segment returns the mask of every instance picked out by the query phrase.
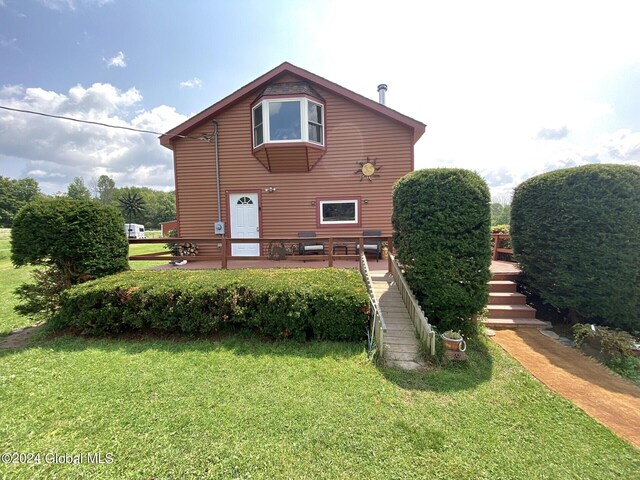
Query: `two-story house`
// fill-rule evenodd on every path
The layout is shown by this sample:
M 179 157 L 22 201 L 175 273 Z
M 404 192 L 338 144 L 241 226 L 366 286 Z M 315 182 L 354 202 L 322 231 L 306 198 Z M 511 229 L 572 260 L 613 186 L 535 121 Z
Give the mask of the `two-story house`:
M 307 71 L 287 63 L 283 63 L 160 137 L 161 144 L 173 151 L 178 229 L 182 238 L 195 238 L 225 236 L 229 238 L 257 238 L 296 237 L 299 232 L 314 231 L 319 237 L 361 235 L 364 230 L 376 230 L 391 236 L 392 190 L 394 182 L 414 168 L 414 145 L 426 130 L 424 124 Z M 230 254 L 248 256 L 259 255 L 259 244 L 235 244 Z M 210 245 L 207 256 L 221 253 Z

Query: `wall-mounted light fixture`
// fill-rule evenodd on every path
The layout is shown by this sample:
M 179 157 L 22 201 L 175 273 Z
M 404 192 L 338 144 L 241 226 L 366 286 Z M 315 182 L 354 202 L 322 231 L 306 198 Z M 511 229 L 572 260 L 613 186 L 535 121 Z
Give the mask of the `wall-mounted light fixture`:
M 311 201 L 311 206 L 316 206 L 316 201 L 314 200 L 315 201 Z
M 369 202 L 369 200 L 368 199 L 364 199 L 363 202 L 364 204 L 368 204 Z
M 264 189 L 264 191 L 268 193 L 272 193 L 277 191 L 276 187 L 273 187 L 271 186 Z

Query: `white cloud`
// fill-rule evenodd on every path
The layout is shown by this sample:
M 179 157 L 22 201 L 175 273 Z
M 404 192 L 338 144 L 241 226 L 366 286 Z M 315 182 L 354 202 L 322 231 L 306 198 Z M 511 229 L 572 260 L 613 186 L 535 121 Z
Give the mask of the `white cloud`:
M 599 140 L 600 144 L 613 161 L 636 164 L 640 166 L 640 132 L 633 132 L 629 129 L 623 129 L 613 133 L 602 135 Z
M 5 48 L 11 47 L 15 45 L 17 41 L 17 38 L 13 37 L 14 38 L 7 38 L 3 36 L 0 35 L 0 47 Z
M 47 8 L 51 10 L 59 11 L 68 10 L 75 11 L 80 3 L 81 6 L 96 6 L 101 7 L 105 5 L 113 2 L 113 0 L 39 0 L 42 5 Z
M 60 11 L 64 9 L 75 10 L 76 6 L 74 0 L 40 0 L 40 2 L 43 6 L 52 10 Z
M 32 177 L 36 179 L 49 178 L 64 178 L 64 174 L 58 173 L 47 172 L 43 170 L 39 169 L 35 169 L 27 172 L 27 176 Z
M 189 80 L 183 81 L 179 84 L 181 88 L 192 88 L 199 87 L 199 89 L 202 85 L 202 81 L 197 77 L 194 77 L 194 78 Z
M 544 128 L 539 131 L 536 138 L 543 140 L 559 140 L 565 138 L 569 133 L 567 126 L 563 126 L 558 128 Z
M 611 1 L 606 4 L 562 2 L 541 0 L 532 7 L 519 3 L 490 0 L 481 2 L 435 2 L 397 2 L 393 5 L 381 0 L 327 1 L 320 11 L 310 4 L 301 3 L 297 8 L 292 37 L 305 39 L 306 48 L 291 62 L 377 101 L 376 84 L 388 83 L 387 106 L 428 124 L 425 134 L 416 146 L 415 163 L 417 169 L 442 166 L 455 166 L 487 173 L 495 188 L 509 189 L 528 176 L 564 166 L 598 162 L 636 162 L 634 136 L 608 138 L 607 146 L 597 139 L 625 127 L 637 131 L 639 126 L 628 123 L 619 124 L 622 109 L 602 87 L 606 82 L 626 91 L 616 91 L 617 98 L 635 99 L 637 84 L 625 80 L 625 70 L 640 63 L 636 24 L 640 11 L 640 3 Z M 340 36 L 326 36 L 326 31 L 349 31 L 349 43 Z M 539 133 L 556 137 L 554 141 L 535 140 Z M 314 30 L 307 29 L 307 18 L 314 18 Z M 355 57 L 360 68 L 352 68 Z M 551 127 L 557 131 L 540 132 Z
M 111 175 L 119 186 L 136 185 L 162 189 L 173 189 L 173 168 L 171 152 L 160 145 L 156 135 L 139 133 L 64 120 L 48 118 L 0 110 L 0 161 L 23 162 L 22 175 L 30 175 L 39 180 L 45 192 L 65 191 L 68 183 L 76 176 L 81 176 L 87 181 L 102 174 Z M 121 126 L 163 132 L 169 130 L 186 119 L 171 106 L 161 105 L 149 110 L 139 108 L 143 97 L 137 89 L 120 90 L 109 84 L 97 83 L 87 87 L 77 85 L 62 93 L 35 87 L 27 88 L 17 85 L 0 87 L 0 103 L 6 106 Z
M 123 52 L 119 50 L 118 54 L 113 57 L 109 59 L 107 59 L 103 58 L 108 68 L 115 67 L 122 68 L 126 68 L 127 64 L 125 60 L 125 56 Z

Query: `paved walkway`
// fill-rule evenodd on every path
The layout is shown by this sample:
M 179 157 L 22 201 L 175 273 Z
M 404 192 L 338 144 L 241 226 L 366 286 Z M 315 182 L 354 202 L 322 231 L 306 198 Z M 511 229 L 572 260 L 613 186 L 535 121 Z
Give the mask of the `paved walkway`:
M 497 330 L 493 340 L 516 359 L 541 382 L 579 407 L 596 420 L 636 447 L 640 449 L 640 388 L 613 373 L 593 359 L 572 348 L 564 346 L 558 341 L 545 336 L 535 329 L 519 329 L 517 330 Z

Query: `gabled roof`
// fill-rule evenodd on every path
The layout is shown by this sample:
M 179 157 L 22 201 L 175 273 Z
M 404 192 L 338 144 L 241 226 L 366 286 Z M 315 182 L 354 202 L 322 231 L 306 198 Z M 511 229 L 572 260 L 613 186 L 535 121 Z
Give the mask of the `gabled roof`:
M 413 138 L 414 144 L 421 137 L 425 130 L 426 125 L 377 102 L 349 90 L 301 68 L 295 66 L 287 62 L 285 62 L 237 90 L 228 96 L 187 120 L 160 137 L 160 143 L 164 146 L 171 148 L 171 142 L 179 136 L 185 135 L 202 124 L 213 119 L 222 112 L 249 95 L 255 95 L 270 82 L 288 73 L 301 78 L 311 84 L 323 88 L 395 121 L 413 130 Z

